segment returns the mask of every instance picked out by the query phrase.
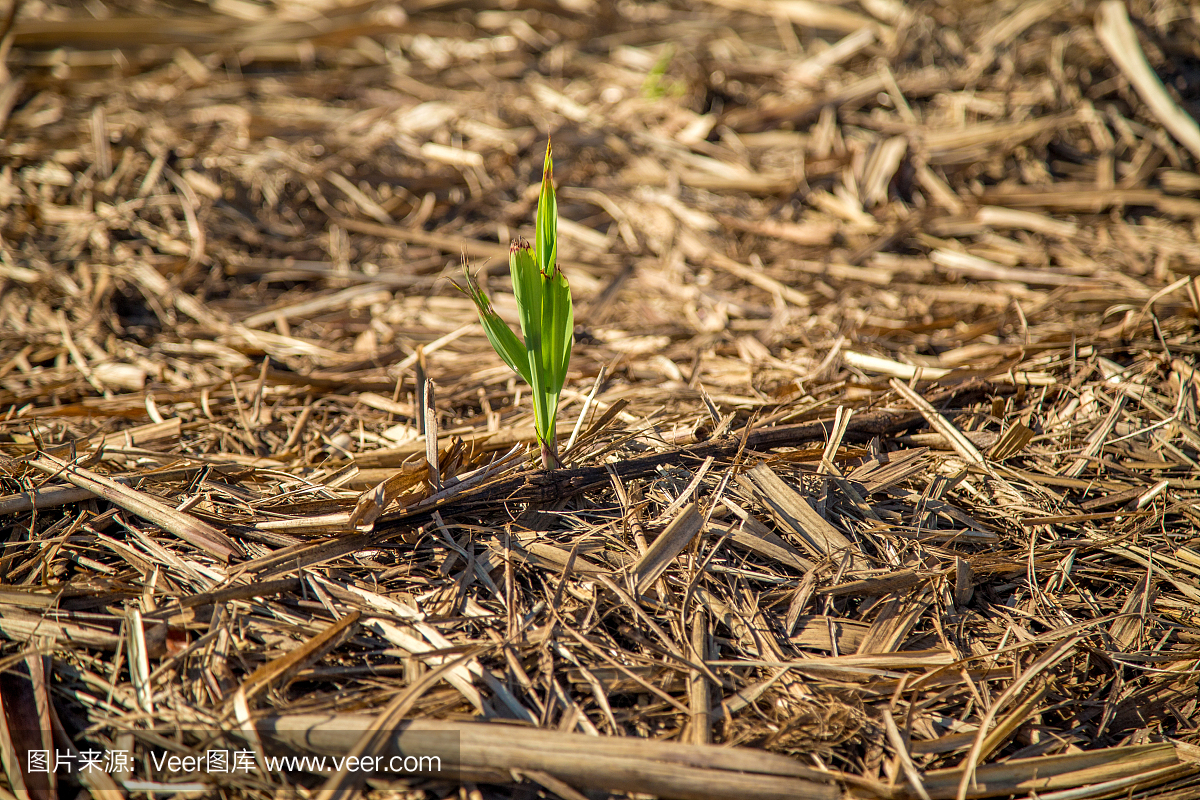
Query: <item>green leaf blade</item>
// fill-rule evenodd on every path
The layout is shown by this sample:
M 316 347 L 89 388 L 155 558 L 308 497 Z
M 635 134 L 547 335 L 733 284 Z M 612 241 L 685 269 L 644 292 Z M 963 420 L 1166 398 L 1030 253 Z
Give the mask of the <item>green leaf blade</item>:
M 510 368 L 514 370 L 526 383 L 531 383 L 530 367 L 527 350 L 524 344 L 492 308 L 490 301 L 479 286 L 477 281 L 470 273 L 464 264 L 464 271 L 467 287 L 457 287 L 469 296 L 475 304 L 476 310 L 490 344 Z
M 541 347 L 541 310 L 543 303 L 543 288 L 540 273 L 535 260 L 534 252 L 526 240 L 519 238 L 510 243 L 510 271 L 515 298 L 517 303 L 521 330 L 527 352 L 539 352 Z
M 556 394 L 560 393 L 565 381 L 574 338 L 573 330 L 574 326 L 572 297 L 568 279 L 558 270 L 553 277 L 546 279 L 545 300 L 543 308 L 543 365 L 547 371 L 549 388 Z
M 548 140 L 543 170 L 543 177 L 536 216 L 535 231 L 535 255 L 540 271 L 545 275 L 552 275 L 556 267 L 558 214 L 555 190 L 553 184 L 552 145 Z
M 546 371 L 543 364 L 544 336 L 543 309 L 545 305 L 546 283 L 537 263 L 534 249 L 523 239 L 518 238 L 510 246 L 510 270 L 518 307 L 524 344 L 525 358 L 528 365 L 532 402 L 534 407 L 536 428 L 540 439 L 545 442 L 548 430 L 553 428 L 552 420 L 557 404 L 557 397 L 552 403 L 548 395 L 548 384 Z
M 556 271 L 552 277 L 542 276 L 544 283 L 544 295 L 542 311 L 542 340 L 540 354 L 540 370 L 543 374 L 543 408 L 544 418 L 540 421 L 545 432 L 544 441 L 554 444 L 558 402 L 566 377 L 573 341 L 573 309 L 569 283 L 561 272 Z

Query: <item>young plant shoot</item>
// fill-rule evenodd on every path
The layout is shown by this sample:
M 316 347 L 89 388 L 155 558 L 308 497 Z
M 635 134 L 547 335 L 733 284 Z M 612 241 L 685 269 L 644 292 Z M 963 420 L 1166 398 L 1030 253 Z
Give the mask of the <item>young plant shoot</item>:
M 490 343 L 503 360 L 530 385 L 535 417 L 535 426 L 544 468 L 561 466 L 557 450 L 556 420 L 559 398 L 565 379 L 573 342 L 573 307 L 568 281 L 557 267 L 557 207 L 552 178 L 551 148 L 548 141 L 536 217 L 534 246 L 520 237 L 511 243 L 509 258 L 513 290 L 518 308 L 523 342 L 500 317 L 464 263 L 466 291 L 473 301 Z

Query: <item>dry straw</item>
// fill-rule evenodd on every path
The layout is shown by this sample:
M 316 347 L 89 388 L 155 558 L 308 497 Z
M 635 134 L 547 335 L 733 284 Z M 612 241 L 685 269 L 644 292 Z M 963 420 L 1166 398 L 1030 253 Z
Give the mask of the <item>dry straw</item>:
M 501 8 L 461 2 L 337 5 L 233 0 L 131 20 L 122 5 L 43 2 L 0 26 L 0 266 L 0 757 L 12 795 L 129 794 L 124 780 L 202 783 L 202 793 L 240 799 L 355 791 L 357 774 L 145 774 L 150 757 L 228 747 L 250 754 L 380 755 L 448 733 L 460 737 L 461 794 L 713 798 L 1191 798 L 1200 786 L 1200 372 L 1200 194 L 1194 140 L 1195 4 L 867 2 L 542 3 Z M 503 259 L 523 235 L 518 274 L 570 282 L 575 325 L 553 320 L 557 355 L 536 380 L 528 351 L 540 319 L 520 281 L 487 297 L 517 373 L 495 355 L 472 300 L 447 286 L 461 256 Z M 130 750 L 135 770 L 47 776 L 15 756 L 25 746 L 64 753 Z M 440 797 L 458 790 L 426 776 L 371 775 L 361 791 Z M 547 471 L 524 456 L 538 443 L 565 464 Z M 556 197 L 541 143 L 551 132 L 558 149 Z

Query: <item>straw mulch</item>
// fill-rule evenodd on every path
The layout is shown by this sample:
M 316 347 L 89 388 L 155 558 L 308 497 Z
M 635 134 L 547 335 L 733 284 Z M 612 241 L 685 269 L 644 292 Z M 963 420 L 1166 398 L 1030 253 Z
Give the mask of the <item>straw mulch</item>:
M 219 1 L 205 5 L 28 0 L 1 27 L 7 78 L 0 85 L 0 505 L 5 537 L 0 557 L 0 742 L 10 792 L 40 797 L 81 784 L 97 798 L 180 780 L 227 798 L 360 790 L 379 797 L 652 795 L 689 798 L 1195 797 L 1200 790 L 1200 467 L 1200 286 L 1200 5 L 1180 2 L 811 2 L 607 3 L 594 0 L 370 3 Z M 461 255 L 483 273 L 501 314 L 516 320 L 505 267 L 508 239 L 531 228 L 546 136 L 553 136 L 562 220 L 560 254 L 576 298 L 577 342 L 560 418 L 566 467 L 538 469 L 527 392 L 489 348 L 468 299 L 453 289 Z M 458 737 L 460 787 L 426 775 L 154 772 L 152 755 L 226 746 L 252 754 L 416 752 L 441 732 Z M 133 768 L 38 774 L 14 754 L 35 746 L 67 753 L 132 751 Z

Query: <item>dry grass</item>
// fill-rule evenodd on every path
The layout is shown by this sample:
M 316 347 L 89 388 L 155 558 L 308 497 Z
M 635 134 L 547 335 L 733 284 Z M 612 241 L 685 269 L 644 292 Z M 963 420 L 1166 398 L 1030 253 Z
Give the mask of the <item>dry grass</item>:
M 1193 797 L 1200 788 L 1200 468 L 1200 286 L 1199 5 L 1177 2 L 1116 4 L 722 0 L 705 5 L 518 1 L 501 10 L 430 0 L 393 5 L 216 0 L 210 5 L 26 1 L 2 40 L 10 80 L 0 83 L 0 505 L 6 541 L 0 555 L 0 743 L 11 792 L 39 797 L 81 781 L 97 797 L 119 796 L 121 774 L 36 775 L 11 757 L 23 747 L 134 750 L 142 780 L 149 753 L 204 748 L 203 729 L 256 751 L 372 754 L 448 731 L 461 745 L 461 797 L 644 794 L 689 798 Z M 577 353 L 564 394 L 565 469 L 536 469 L 529 397 L 489 349 L 469 302 L 449 285 L 461 252 L 490 274 L 499 312 L 516 319 L 502 264 L 509 239 L 531 225 L 546 135 L 554 136 L 564 266 L 577 298 Z M 445 783 L 339 775 L 287 777 L 303 797 L 353 790 L 445 797 Z M 187 776 L 225 797 L 274 797 L 285 778 L 265 771 Z

